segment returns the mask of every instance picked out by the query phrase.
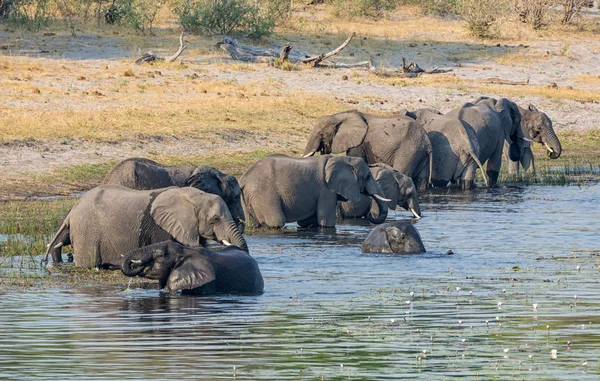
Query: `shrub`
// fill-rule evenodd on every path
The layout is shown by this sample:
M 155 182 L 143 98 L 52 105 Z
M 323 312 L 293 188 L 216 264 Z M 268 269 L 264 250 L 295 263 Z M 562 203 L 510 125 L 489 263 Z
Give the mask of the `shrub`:
M 243 33 L 252 38 L 258 38 L 268 35 L 273 31 L 277 18 L 285 14 L 287 18 L 291 9 L 291 0 L 260 1 L 240 0 L 185 0 L 182 4 L 176 5 L 174 12 L 178 15 L 180 25 L 188 31 L 211 34 L 230 34 L 236 32 Z
M 552 8 L 555 4 L 556 0 L 514 0 L 514 8 L 517 12 L 520 21 L 532 25 L 533 29 L 537 30 L 547 26 L 548 20 L 547 21 L 548 15 Z
M 398 2 L 397 0 L 332 0 L 334 14 L 338 17 L 347 18 L 352 18 L 362 16 L 364 16 L 376 19 L 382 18 L 387 11 L 393 11 L 397 8 Z
M 578 15 L 583 7 L 586 6 L 589 1 L 587 0 L 560 0 L 559 2 L 563 8 L 563 13 L 562 24 L 568 24 L 572 22 L 574 18 Z
M 457 12 L 467 23 L 469 29 L 476 37 L 483 38 L 495 37 L 499 33 L 494 27 L 497 20 L 504 16 L 507 10 L 507 3 L 503 0 L 457 0 L 456 5 Z

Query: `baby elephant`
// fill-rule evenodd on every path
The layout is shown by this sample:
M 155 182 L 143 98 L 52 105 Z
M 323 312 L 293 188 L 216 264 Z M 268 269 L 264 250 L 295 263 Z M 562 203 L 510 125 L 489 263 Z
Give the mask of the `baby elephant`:
M 419 234 L 415 227 L 410 223 L 406 221 L 399 221 L 382 224 L 373 229 L 361 246 L 362 253 L 386 253 L 409 254 L 418 254 L 426 252 L 425 248 L 422 242 Z
M 139 276 L 159 280 L 160 289 L 165 288 L 170 292 L 175 292 L 181 290 L 183 294 L 201 295 L 219 293 L 261 294 L 265 285 L 256 260 L 245 251 L 235 246 L 229 246 L 222 250 L 213 251 L 197 246 L 185 246 L 173 241 L 164 241 L 134 250 L 124 255 L 121 265 L 122 272 L 129 277 Z

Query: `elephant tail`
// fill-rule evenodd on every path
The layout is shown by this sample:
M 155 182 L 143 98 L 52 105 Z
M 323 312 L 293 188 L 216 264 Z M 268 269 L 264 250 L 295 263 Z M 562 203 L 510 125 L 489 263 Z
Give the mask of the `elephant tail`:
M 47 264 L 48 262 L 48 257 L 52 250 L 59 248 L 63 246 L 63 242 L 59 242 L 65 233 L 69 228 L 69 215 L 67 215 L 63 221 L 60 227 L 47 247 L 47 250 L 43 259 L 42 258 L 42 263 Z
M 481 171 L 486 187 L 489 187 L 489 183 L 485 169 L 484 169 L 482 164 L 476 154 L 471 150 L 469 153 L 474 160 L 475 162 L 481 170 Z
M 432 186 L 433 165 L 433 149 L 431 149 L 429 153 L 429 172 L 428 183 L 428 187 Z
M 253 209 L 251 205 L 248 201 L 246 196 L 246 192 L 244 192 L 244 187 L 244 183 L 240 184 L 241 190 L 241 202 L 246 221 L 246 223 L 256 224 L 258 220 L 257 221 L 256 216 Z

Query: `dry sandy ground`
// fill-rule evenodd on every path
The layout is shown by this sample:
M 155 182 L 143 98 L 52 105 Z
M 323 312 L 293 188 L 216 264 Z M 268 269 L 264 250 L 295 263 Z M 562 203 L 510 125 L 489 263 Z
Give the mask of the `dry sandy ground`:
M 584 131 L 598 128 L 596 122 L 600 107 L 597 101 L 584 101 L 522 91 L 528 87 L 540 87 L 555 83 L 560 90 L 569 86 L 577 90 L 598 90 L 600 80 L 587 82 L 584 78 L 600 78 L 600 38 L 573 38 L 567 43 L 559 39 L 544 38 L 524 43 L 483 43 L 473 40 L 462 42 L 435 41 L 434 36 L 422 36 L 412 41 L 394 41 L 357 37 L 343 53 L 341 59 L 347 61 L 359 61 L 371 58 L 378 66 L 399 67 L 403 56 L 425 68 L 437 67 L 453 69 L 452 73 L 433 76 L 423 82 L 404 80 L 404 84 L 392 85 L 389 79 L 378 79 L 361 70 L 341 69 L 308 69 L 285 71 L 260 64 L 236 67 L 223 52 L 209 49 L 218 39 L 208 40 L 195 36 L 186 36 L 192 48 L 181 57 L 187 62 L 187 69 L 172 71 L 178 75 L 198 75 L 210 80 L 233 81 L 239 84 L 266 83 L 278 90 L 280 96 L 293 97 L 299 93 L 319 95 L 339 102 L 342 107 L 389 113 L 402 108 L 411 109 L 429 107 L 447 111 L 482 95 L 508 96 L 522 105 L 532 103 L 550 116 L 557 131 Z M 193 152 L 197 154 L 235 149 L 251 151 L 259 149 L 275 150 L 283 144 L 301 149 L 303 142 L 300 137 L 274 136 L 267 139 L 260 135 L 249 138 L 224 137 L 221 141 L 200 144 L 198 139 L 160 136 L 113 142 L 101 142 L 90 140 L 73 140 L 66 144 L 59 138 L 48 138 L 26 141 L 6 141 L 0 148 L 0 162 L 6 173 L 13 176 L 44 172 L 62 166 L 80 163 L 97 163 L 160 151 L 172 155 Z M 22 63 L 43 67 L 48 64 L 76 65 L 82 71 L 93 73 L 101 71 L 109 65 L 114 72 L 136 67 L 132 62 L 153 43 L 160 47 L 155 52 L 166 56 L 174 49 L 169 44 L 176 32 L 167 40 L 133 39 L 119 35 L 99 35 L 82 33 L 74 37 L 64 34 L 51 35 L 5 30 L 0 32 L 0 54 Z M 134 107 L 139 100 L 110 99 L 106 97 L 95 103 L 22 97 L 17 93 L 0 91 L 0 113 L 11 107 L 25 107 L 36 111 L 68 109 L 76 112 L 83 108 Z M 86 86 L 96 86 L 55 76 L 49 75 L 33 79 L 32 85 L 71 88 L 86 92 Z M 286 36 L 296 49 L 312 52 L 323 50 L 325 46 Z M 529 82 L 528 86 L 499 86 L 481 89 L 490 78 Z M 345 37 L 333 38 L 333 45 L 340 43 Z M 184 92 L 170 96 L 185 97 L 191 95 Z M 11 74 L 0 68 L 0 77 Z M 453 76 L 463 81 L 452 84 Z M 278 46 L 275 41 L 264 45 Z M 306 134 L 311 128 L 310 123 L 306 125 Z M 171 70 L 167 67 L 160 70 L 167 72 Z

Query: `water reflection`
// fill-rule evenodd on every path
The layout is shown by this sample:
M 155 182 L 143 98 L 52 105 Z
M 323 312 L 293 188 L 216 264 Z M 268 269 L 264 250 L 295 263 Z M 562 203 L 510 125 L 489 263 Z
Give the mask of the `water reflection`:
M 0 379 L 235 379 L 248 379 L 420 379 L 597 379 L 600 354 L 600 296 L 597 292 L 599 257 L 592 253 L 571 254 L 572 249 L 598 249 L 597 203 L 600 198 L 600 185 L 576 187 L 549 187 L 505 188 L 467 192 L 437 190 L 421 198 L 424 218 L 415 222 L 428 251 L 425 255 L 396 256 L 360 254 L 360 244 L 372 228 L 367 224 L 343 223 L 332 232 L 296 229 L 292 224 L 283 231 L 250 235 L 247 240 L 265 278 L 265 295 L 255 297 L 239 296 L 194 297 L 168 294 L 153 290 L 94 287 L 6 293 L 0 298 Z M 410 217 L 398 211 L 395 218 Z M 557 359 L 552 359 L 551 350 L 557 350 Z M 444 255 L 451 248 L 455 255 Z

